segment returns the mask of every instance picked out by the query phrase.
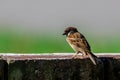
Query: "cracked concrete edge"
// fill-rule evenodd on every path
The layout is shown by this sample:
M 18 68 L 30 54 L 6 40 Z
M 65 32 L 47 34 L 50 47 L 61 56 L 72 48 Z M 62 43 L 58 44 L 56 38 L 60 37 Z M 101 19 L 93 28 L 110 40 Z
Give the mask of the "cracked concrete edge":
M 76 53 L 20 53 L 22 54 L 18 53 L 0 53 L 0 59 L 5 60 L 27 60 L 38 59 L 36 60 L 41 59 L 47 59 L 45 60 L 54 59 L 71 59 L 71 56 L 75 54 Z M 120 59 L 120 53 L 94 53 L 96 56 L 101 57 L 111 57 L 115 58 Z M 81 54 L 78 55 L 81 56 Z

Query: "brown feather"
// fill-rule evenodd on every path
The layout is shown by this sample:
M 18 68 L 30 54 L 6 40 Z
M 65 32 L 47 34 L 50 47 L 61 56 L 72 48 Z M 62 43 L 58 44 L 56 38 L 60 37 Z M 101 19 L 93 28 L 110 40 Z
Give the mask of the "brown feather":
M 72 27 L 68 27 L 65 31 L 64 35 L 68 36 L 67 37 L 66 39 L 69 44 L 73 49 L 76 53 L 77 53 L 81 52 L 84 56 L 88 55 L 92 62 L 96 65 L 95 57 L 96 59 L 97 57 L 93 54 L 92 54 L 89 43 L 87 41 L 85 37 L 79 32 L 78 32 L 76 28 Z

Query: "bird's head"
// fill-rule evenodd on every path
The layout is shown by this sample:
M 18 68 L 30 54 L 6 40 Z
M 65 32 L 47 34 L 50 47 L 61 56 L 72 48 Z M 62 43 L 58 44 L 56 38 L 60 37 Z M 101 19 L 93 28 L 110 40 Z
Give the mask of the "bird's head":
M 77 28 L 73 27 L 67 27 L 64 31 L 63 35 L 67 35 L 66 36 L 71 33 L 78 32 Z

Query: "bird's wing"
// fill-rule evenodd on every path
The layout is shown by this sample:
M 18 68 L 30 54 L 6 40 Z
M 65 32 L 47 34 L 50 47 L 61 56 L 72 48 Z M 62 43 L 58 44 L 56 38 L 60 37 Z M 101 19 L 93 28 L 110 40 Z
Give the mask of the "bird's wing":
M 77 33 L 72 34 L 69 38 L 71 41 L 72 39 L 72 44 L 77 45 L 75 46 L 80 47 L 88 50 L 91 51 L 90 48 L 90 47 L 87 41 L 84 36 L 80 33 L 77 32 Z
M 81 34 L 80 33 L 81 43 L 83 43 L 83 44 L 87 49 L 87 50 L 91 51 L 90 46 L 85 37 Z

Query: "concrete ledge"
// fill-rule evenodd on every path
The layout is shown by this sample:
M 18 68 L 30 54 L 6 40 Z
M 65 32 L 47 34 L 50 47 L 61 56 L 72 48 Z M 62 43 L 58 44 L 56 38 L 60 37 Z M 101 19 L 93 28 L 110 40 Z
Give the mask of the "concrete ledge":
M 74 54 L 73 53 L 69 54 L 67 53 L 61 54 L 63 53 L 53 53 L 51 54 L 1 54 L 0 67 L 0 80 L 120 80 L 120 54 L 112 54 L 104 53 L 106 54 L 99 53 L 101 54 L 96 54 L 100 60 L 99 64 L 97 66 L 93 65 L 91 61 L 87 57 L 83 59 L 81 58 L 77 59 L 73 59 L 70 57 Z M 78 56 L 81 57 L 81 55 Z
M 73 53 L 50 53 L 36 54 L 31 54 L 33 53 L 29 54 L 25 54 L 21 53 L 23 54 L 19 54 L 15 53 L 17 54 L 11 53 L 7 53 L 3 54 L 0 54 L 0 59 L 6 60 L 10 59 L 8 60 L 25 60 L 29 59 L 27 60 L 31 59 L 29 60 L 33 59 L 37 60 L 35 59 L 71 59 L 71 56 L 75 54 Z M 96 53 L 94 54 L 98 57 L 105 57 L 116 58 L 120 58 L 120 53 Z M 81 55 L 77 55 L 80 57 L 81 59 Z

